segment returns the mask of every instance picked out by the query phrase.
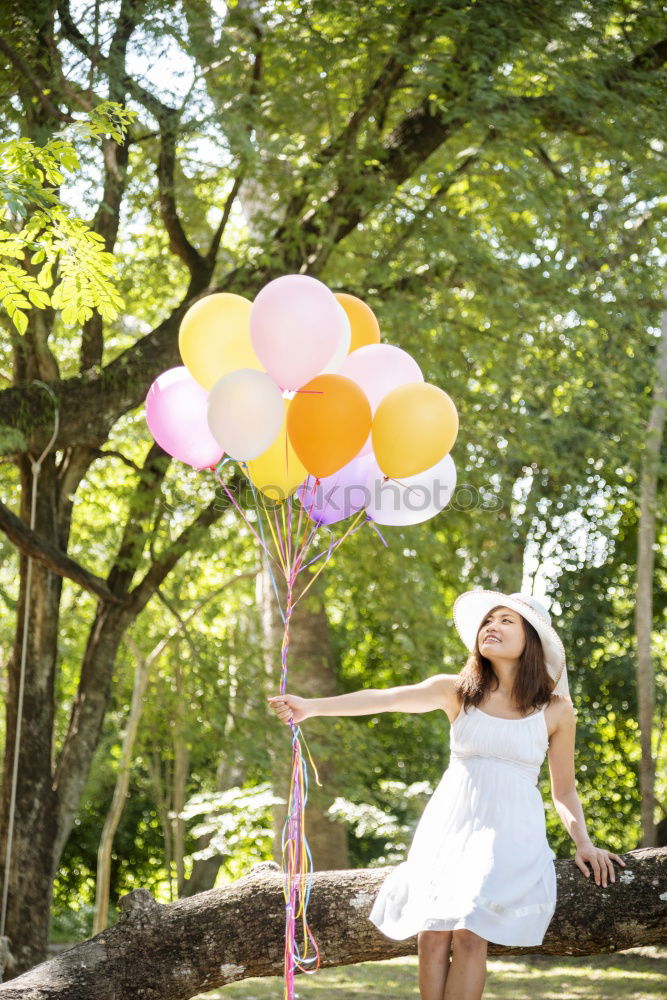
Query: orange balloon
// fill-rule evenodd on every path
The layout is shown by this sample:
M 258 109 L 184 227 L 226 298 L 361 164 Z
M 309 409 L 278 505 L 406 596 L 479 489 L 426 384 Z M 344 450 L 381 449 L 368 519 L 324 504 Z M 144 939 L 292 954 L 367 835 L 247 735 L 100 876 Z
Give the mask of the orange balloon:
M 459 423 L 456 407 L 448 394 L 438 387 L 427 383 L 408 383 L 389 392 L 377 407 L 373 420 L 372 439 L 374 454 L 381 469 L 388 478 L 399 479 L 417 474 L 431 468 L 449 453 L 457 437 Z
M 320 478 L 331 475 L 340 469 L 358 453 L 365 441 L 371 425 L 371 409 L 366 395 L 356 383 L 344 376 L 330 374 L 318 376 L 299 389 L 288 407 L 287 426 L 290 440 L 299 458 L 310 474 Z
M 368 344 L 376 344 L 380 342 L 380 329 L 378 321 L 370 307 L 359 298 L 348 293 L 338 292 L 335 297 L 346 313 L 351 324 L 351 343 L 348 353 Z

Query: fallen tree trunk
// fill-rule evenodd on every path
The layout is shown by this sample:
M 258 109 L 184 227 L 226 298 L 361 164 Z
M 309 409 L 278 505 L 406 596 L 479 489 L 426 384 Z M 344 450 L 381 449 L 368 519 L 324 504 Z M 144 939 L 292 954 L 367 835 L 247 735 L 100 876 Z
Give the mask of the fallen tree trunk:
M 158 905 L 146 890 L 136 890 L 121 900 L 121 917 L 118 924 L 0 987 L 0 996 L 36 1000 L 111 1000 L 118 997 L 169 1000 L 186 1000 L 195 995 L 247 977 L 282 975 L 284 908 L 281 877 L 271 862 L 254 867 L 250 875 L 223 889 L 216 889 L 166 905 Z M 604 889 L 585 879 L 572 860 L 557 861 L 558 907 L 541 948 L 506 948 L 490 945 L 490 953 L 593 954 L 667 942 L 667 848 L 637 849 L 624 855 L 626 869 L 616 867 L 617 881 Z M 316 873 L 308 916 L 321 949 L 323 966 L 337 966 L 413 954 L 416 950 L 416 938 L 395 942 L 383 937 L 367 919 L 370 905 L 388 869 L 374 869 Z

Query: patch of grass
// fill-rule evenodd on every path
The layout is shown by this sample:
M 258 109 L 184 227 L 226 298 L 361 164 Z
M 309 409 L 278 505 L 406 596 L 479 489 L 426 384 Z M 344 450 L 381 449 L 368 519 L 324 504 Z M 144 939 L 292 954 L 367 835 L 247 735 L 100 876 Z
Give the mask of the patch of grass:
M 614 954 L 583 957 L 557 957 L 537 955 L 489 959 L 484 1000 L 585 1000 L 664 1000 L 667 969 L 667 948 L 647 947 Z M 314 975 L 297 977 L 296 994 L 299 1000 L 323 1000 L 333 994 L 339 1000 L 400 1000 L 417 997 L 417 958 L 409 957 L 387 961 L 320 970 Z M 277 1000 L 282 997 L 282 981 L 276 978 L 246 980 L 206 994 L 206 1000 L 230 1000 L 235 997 L 244 1000 Z

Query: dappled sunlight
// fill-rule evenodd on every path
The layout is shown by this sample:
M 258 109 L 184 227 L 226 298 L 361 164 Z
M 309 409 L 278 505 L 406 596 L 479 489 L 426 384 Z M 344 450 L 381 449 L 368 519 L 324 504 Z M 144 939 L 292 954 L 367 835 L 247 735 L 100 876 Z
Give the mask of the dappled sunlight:
M 571 957 L 537 955 L 489 959 L 484 1000 L 582 1000 L 662 1000 L 667 969 L 667 948 L 645 947 L 611 955 Z M 368 1000 L 394 1000 L 417 996 L 417 957 L 408 957 L 388 961 L 320 970 L 316 975 L 297 978 L 296 996 L 302 1000 L 317 999 L 334 994 L 337 1000 L 348 1000 L 361 996 Z M 209 1000 L 237 997 L 247 1000 L 267 1000 L 277 994 L 277 979 L 251 979 L 204 995 Z

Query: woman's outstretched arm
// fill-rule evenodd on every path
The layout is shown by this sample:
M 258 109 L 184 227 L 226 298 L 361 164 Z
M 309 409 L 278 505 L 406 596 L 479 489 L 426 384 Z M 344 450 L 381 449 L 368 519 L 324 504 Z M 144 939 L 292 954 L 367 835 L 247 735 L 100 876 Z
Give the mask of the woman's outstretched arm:
M 281 721 L 287 723 L 291 721 L 297 724 L 310 717 L 321 716 L 347 716 L 370 715 L 387 712 L 421 713 L 439 709 L 446 710 L 446 705 L 451 699 L 457 676 L 440 674 L 416 684 L 382 689 L 366 689 L 337 696 L 321 698 L 304 698 L 289 694 L 271 697 L 268 701 L 270 707 Z
M 556 727 L 550 738 L 548 754 L 553 801 L 560 819 L 576 846 L 575 862 L 586 876 L 590 877 L 589 864 L 596 884 L 606 888 L 607 880 L 615 882 L 614 860 L 625 867 L 625 864 L 619 856 L 593 844 L 587 830 L 582 806 L 577 793 L 575 775 L 575 742 L 576 720 L 574 708 L 570 700 L 563 698 L 558 701 L 556 717 Z

